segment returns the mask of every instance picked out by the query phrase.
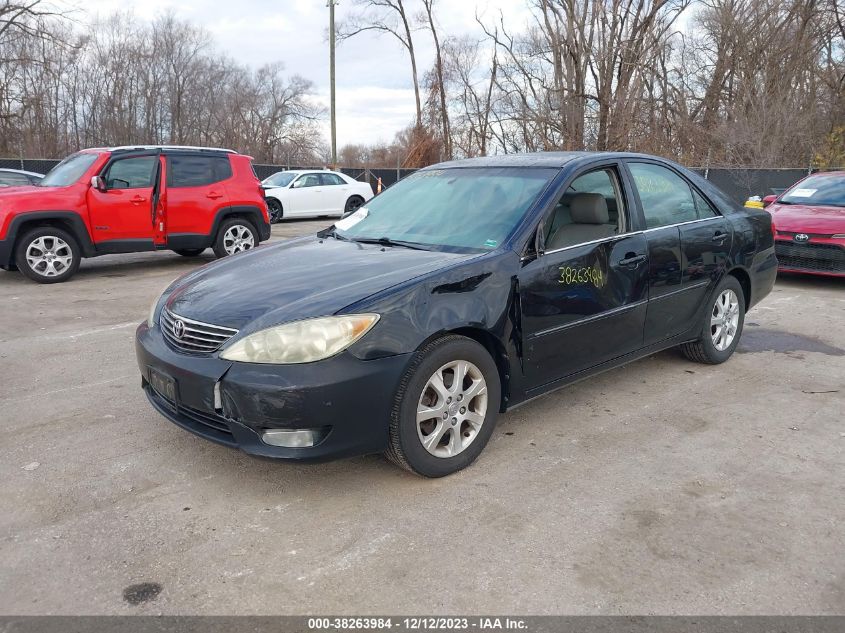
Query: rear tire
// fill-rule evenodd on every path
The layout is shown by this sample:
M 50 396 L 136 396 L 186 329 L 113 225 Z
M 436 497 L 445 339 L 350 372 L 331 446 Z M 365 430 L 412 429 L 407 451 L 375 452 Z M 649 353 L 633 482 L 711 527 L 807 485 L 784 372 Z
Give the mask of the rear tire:
M 387 458 L 400 467 L 425 477 L 440 477 L 451 474 L 470 465 L 483 450 L 494 430 L 501 399 L 501 387 L 496 364 L 485 348 L 474 340 L 462 336 L 450 335 L 430 343 L 414 356 L 399 385 L 390 419 Z
M 175 249 L 174 252 L 182 256 L 187 257 L 195 257 L 203 253 L 206 249 Z
M 364 204 L 364 200 L 361 196 L 353 195 L 346 202 L 342 216 L 346 216 L 354 212 Z
M 42 226 L 27 232 L 17 241 L 15 249 L 15 264 L 23 275 L 32 280 L 44 284 L 60 283 L 68 280 L 75 274 L 79 267 L 81 259 L 81 249 L 75 237 L 67 231 L 56 227 Z
M 259 244 L 258 233 L 254 225 L 248 220 L 238 217 L 232 217 L 223 221 L 218 230 L 213 247 L 215 255 L 220 258 L 239 253 L 253 248 Z
M 683 344 L 680 349 L 689 360 L 705 364 L 719 364 L 728 360 L 737 347 L 743 330 L 745 313 L 745 299 L 743 290 L 738 280 L 728 274 L 719 284 L 708 302 L 701 318 L 701 328 L 699 340 Z

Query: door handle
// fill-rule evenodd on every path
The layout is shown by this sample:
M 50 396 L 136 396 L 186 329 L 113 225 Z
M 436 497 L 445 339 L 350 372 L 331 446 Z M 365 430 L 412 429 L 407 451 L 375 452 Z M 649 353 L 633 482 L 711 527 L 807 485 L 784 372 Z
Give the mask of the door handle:
M 208 193 L 206 197 L 207 197 L 211 199 L 217 199 L 223 197 L 223 195 L 218 193 L 214 191 Z
M 147 198 L 137 195 L 129 201 L 133 204 L 138 205 L 147 201 Z
M 631 267 L 635 267 L 646 260 L 646 255 L 643 254 L 627 253 L 625 258 L 619 261 L 618 265 L 622 266 Z
M 723 242 L 728 236 L 729 235 L 725 232 L 717 231 L 714 235 L 712 239 L 713 242 L 718 242 L 716 243 Z

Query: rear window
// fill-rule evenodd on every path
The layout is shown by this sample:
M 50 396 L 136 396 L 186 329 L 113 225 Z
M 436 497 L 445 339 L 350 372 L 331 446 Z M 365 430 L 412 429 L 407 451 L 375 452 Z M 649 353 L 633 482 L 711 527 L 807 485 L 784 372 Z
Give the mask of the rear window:
M 31 184 L 30 180 L 26 175 L 12 172 L 0 172 L 0 186 L 26 186 Z
M 232 171 L 228 158 L 211 156 L 185 156 L 173 155 L 168 157 L 168 174 L 167 181 L 168 187 L 196 187 L 226 180 L 232 176 Z

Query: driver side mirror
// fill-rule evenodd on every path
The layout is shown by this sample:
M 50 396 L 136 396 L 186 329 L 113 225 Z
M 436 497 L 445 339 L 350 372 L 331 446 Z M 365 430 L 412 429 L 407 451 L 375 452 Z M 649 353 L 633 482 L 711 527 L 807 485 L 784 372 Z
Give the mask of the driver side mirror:
M 304 179 L 298 179 L 293 182 L 290 186 L 292 188 L 301 188 L 304 184 Z
M 91 186 L 101 192 L 106 192 L 107 190 L 106 182 L 103 176 L 97 176 L 92 177 L 91 182 Z
M 762 198 L 763 206 L 765 207 L 776 201 L 776 200 L 778 196 L 774 194 L 771 194 L 766 196 Z

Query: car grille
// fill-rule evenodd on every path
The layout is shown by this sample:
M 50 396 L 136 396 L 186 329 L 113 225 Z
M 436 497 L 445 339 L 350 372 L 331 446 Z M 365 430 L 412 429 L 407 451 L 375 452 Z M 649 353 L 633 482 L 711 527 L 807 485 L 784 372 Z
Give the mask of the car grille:
M 179 351 L 196 354 L 205 354 L 213 352 L 220 348 L 223 344 L 238 332 L 238 330 L 205 323 L 185 318 L 170 312 L 166 307 L 161 311 L 160 324 L 164 338 L 170 346 Z M 177 336 L 177 331 L 181 332 L 181 336 Z M 182 323 L 181 328 L 176 323 Z
M 789 269 L 838 273 L 845 272 L 845 249 L 834 244 L 794 243 L 789 243 L 781 241 L 776 241 L 775 248 L 779 266 Z
M 168 416 L 190 430 L 224 444 L 235 445 L 234 436 L 228 424 L 223 416 L 205 412 L 180 404 L 175 403 L 148 385 L 146 385 L 148 392 L 162 410 L 168 412 Z

